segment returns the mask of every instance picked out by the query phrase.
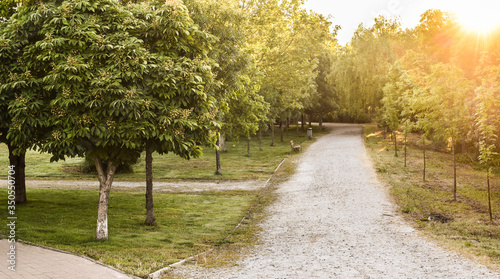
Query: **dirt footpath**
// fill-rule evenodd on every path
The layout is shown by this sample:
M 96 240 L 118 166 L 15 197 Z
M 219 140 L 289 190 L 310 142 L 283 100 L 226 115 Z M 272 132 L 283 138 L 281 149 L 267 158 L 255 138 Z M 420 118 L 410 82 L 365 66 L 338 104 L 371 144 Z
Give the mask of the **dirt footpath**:
M 383 188 L 378 181 L 373 167 L 366 154 L 363 143 L 361 126 L 353 125 L 333 125 L 333 132 L 321 138 L 304 152 L 295 175 L 288 181 L 280 185 L 278 191 L 279 198 L 269 209 L 269 215 L 262 224 L 262 244 L 257 245 L 237 266 L 214 270 L 199 269 L 192 266 L 184 266 L 176 269 L 175 273 L 185 278 L 402 278 L 500 278 L 500 275 L 440 248 L 423 238 L 406 223 L 395 209 Z

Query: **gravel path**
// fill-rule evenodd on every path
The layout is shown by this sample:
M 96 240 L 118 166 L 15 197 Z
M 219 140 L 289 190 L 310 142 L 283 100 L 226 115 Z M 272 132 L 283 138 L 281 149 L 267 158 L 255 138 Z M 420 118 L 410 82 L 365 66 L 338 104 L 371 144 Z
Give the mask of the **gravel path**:
M 214 270 L 199 269 L 192 266 L 185 266 L 175 269 L 175 273 L 186 278 L 403 278 L 500 278 L 500 275 L 460 257 L 439 247 L 423 238 L 406 223 L 392 205 L 383 187 L 378 181 L 373 167 L 366 154 L 361 134 L 362 128 L 356 125 L 334 125 L 333 132 L 321 138 L 304 152 L 295 175 L 288 181 L 280 185 L 278 191 L 279 198 L 269 209 L 269 216 L 262 224 L 262 244 L 257 245 L 237 266 Z
M 220 191 L 239 190 L 252 191 L 260 189 L 266 186 L 266 181 L 254 180 L 256 181 L 175 181 L 171 182 L 159 181 L 154 181 L 153 188 L 155 192 L 191 192 L 214 191 Z M 55 181 L 47 180 L 26 180 L 27 188 L 41 188 L 64 189 L 93 190 L 99 190 L 99 182 L 97 180 L 59 180 Z M 145 182 L 133 182 L 113 181 L 113 190 L 119 189 L 123 190 L 130 189 L 145 189 Z

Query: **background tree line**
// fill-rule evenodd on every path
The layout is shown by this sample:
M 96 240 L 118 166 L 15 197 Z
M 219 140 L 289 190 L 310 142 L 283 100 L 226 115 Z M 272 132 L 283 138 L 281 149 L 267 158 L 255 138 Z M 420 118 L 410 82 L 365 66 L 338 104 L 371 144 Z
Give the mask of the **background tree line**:
M 500 126 L 499 87 L 500 61 L 498 55 L 500 51 L 500 28 L 488 34 L 479 34 L 462 28 L 453 14 L 435 10 L 429 10 L 421 16 L 420 24 L 414 28 L 403 30 L 397 20 L 389 20 L 382 17 L 375 19 L 375 24 L 370 27 L 360 25 L 350 44 L 338 49 L 332 67 L 332 71 L 327 81 L 336 88 L 339 101 L 338 119 L 357 122 L 368 122 L 376 119 L 378 124 L 390 133 L 394 142 L 394 152 L 398 157 L 398 137 L 405 147 L 409 133 L 419 134 L 424 159 L 422 179 L 426 180 L 426 147 L 432 142 L 454 154 L 454 182 L 450 187 L 455 201 L 457 197 L 456 166 L 457 155 L 480 164 L 487 170 L 488 195 L 490 199 L 490 185 L 489 181 L 492 168 L 498 167 L 500 146 L 498 139 Z M 490 220 L 492 216 L 490 203 Z

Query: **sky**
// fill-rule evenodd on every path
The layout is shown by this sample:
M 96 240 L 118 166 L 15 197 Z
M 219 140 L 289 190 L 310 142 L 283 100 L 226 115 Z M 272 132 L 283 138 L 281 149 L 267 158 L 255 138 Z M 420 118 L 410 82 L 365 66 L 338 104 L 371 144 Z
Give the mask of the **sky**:
M 339 31 L 337 38 L 342 46 L 350 41 L 359 24 L 363 22 L 366 26 L 370 26 L 374 23 L 373 19 L 379 15 L 383 15 L 387 18 L 394 18 L 399 16 L 402 24 L 403 28 L 412 28 L 419 24 L 420 15 L 429 9 L 439 9 L 454 12 L 459 20 L 475 28 L 480 28 L 487 25 L 500 24 L 500 0 L 382 0 L 306 0 L 305 8 L 309 10 L 313 10 L 326 16 L 331 15 L 333 25 L 339 25 L 343 28 Z

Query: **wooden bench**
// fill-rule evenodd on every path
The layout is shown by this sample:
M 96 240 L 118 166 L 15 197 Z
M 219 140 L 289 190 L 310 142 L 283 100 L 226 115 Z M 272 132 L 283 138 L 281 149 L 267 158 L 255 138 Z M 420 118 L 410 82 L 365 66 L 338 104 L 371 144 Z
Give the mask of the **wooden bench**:
M 300 152 L 302 152 L 302 147 L 299 145 L 294 145 L 294 144 L 293 140 L 290 141 L 291 149 L 290 153 L 291 155 L 293 151 L 296 150 Z

